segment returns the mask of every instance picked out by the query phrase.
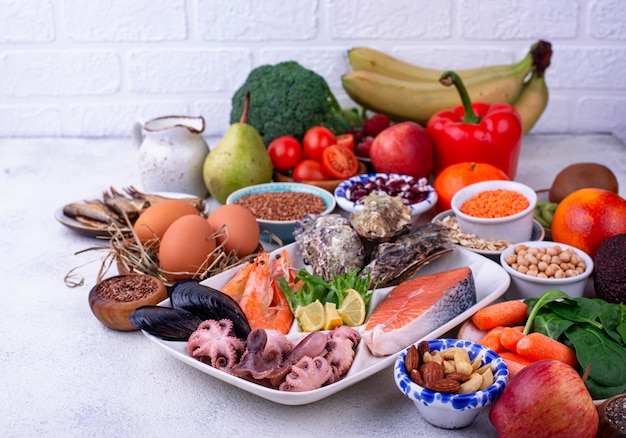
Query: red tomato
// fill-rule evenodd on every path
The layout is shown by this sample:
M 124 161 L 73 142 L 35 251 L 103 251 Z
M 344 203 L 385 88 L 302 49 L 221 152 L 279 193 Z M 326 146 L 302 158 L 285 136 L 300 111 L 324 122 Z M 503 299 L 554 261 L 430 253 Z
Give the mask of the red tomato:
M 352 151 L 354 151 L 355 147 L 355 144 L 354 135 L 350 133 L 346 133 L 348 134 L 344 134 L 336 136 L 337 144 L 341 145 L 346 147 Z
M 291 169 L 302 159 L 303 151 L 299 141 L 294 136 L 282 136 L 272 140 L 268 147 L 268 151 L 274 168 L 281 171 L 286 171 Z
M 356 174 L 359 166 L 357 157 L 351 150 L 343 146 L 337 145 L 333 145 L 323 149 L 322 164 L 326 172 L 332 177 L 340 179 L 348 178 Z
M 293 171 L 292 177 L 296 180 L 326 180 L 330 179 L 329 175 L 326 172 L 321 162 L 311 159 L 304 159 L 297 163 Z
M 307 157 L 321 162 L 323 149 L 329 146 L 337 143 L 335 135 L 328 128 L 321 126 L 317 126 L 309 129 L 305 134 L 303 140 L 303 145 L 304 151 Z

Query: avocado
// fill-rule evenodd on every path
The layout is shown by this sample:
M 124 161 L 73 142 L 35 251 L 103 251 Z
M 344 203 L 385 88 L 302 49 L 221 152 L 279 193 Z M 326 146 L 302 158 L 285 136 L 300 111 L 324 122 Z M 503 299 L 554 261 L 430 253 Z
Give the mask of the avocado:
M 594 289 L 597 296 L 606 301 L 612 303 L 626 303 L 626 234 L 620 234 L 604 239 L 599 246 L 594 257 Z

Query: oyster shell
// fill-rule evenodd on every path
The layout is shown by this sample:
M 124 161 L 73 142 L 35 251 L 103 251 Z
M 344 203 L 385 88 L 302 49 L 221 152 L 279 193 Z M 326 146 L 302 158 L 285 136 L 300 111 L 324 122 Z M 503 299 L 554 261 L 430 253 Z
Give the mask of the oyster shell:
M 369 270 L 371 282 L 370 287 L 384 287 L 396 285 L 411 277 L 424 265 L 455 248 L 449 238 L 449 229 L 442 225 L 434 223 L 428 223 L 414 228 L 411 232 L 397 237 L 389 242 L 382 242 L 375 247 L 370 255 L 370 263 L 366 266 Z M 364 269 L 360 274 L 363 278 L 366 274 Z
M 362 268 L 365 262 L 365 251 L 363 243 L 357 233 L 351 226 L 349 220 L 337 214 L 330 214 L 326 215 L 308 215 L 295 224 L 293 234 L 301 249 L 305 263 L 309 264 L 314 274 L 323 277 L 326 281 L 331 281 L 335 275 L 348 273 L 358 268 Z
M 388 241 L 394 237 L 405 233 L 409 230 L 412 224 L 411 211 L 409 207 L 403 203 L 401 199 L 397 197 L 389 195 L 383 192 L 372 192 L 366 198 L 363 205 L 363 209 L 352 212 L 350 216 L 350 223 L 357 233 L 364 238 L 371 241 L 381 242 Z

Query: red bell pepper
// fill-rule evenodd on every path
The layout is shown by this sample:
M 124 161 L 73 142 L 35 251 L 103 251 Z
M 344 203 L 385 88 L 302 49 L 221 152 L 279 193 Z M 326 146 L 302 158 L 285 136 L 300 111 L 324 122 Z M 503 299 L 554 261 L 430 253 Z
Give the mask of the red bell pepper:
M 426 129 L 433 143 L 435 155 L 435 175 L 451 164 L 467 161 L 489 163 L 503 170 L 512 181 L 515 177 L 521 145 L 522 133 L 522 125 L 520 117 L 514 107 L 506 103 L 487 104 L 483 103 L 471 103 L 469 96 L 459 76 L 455 72 L 449 71 L 441 75 L 440 82 L 447 86 L 455 85 L 461 98 L 463 104 L 452 110 L 446 110 L 436 113 L 429 119 Z

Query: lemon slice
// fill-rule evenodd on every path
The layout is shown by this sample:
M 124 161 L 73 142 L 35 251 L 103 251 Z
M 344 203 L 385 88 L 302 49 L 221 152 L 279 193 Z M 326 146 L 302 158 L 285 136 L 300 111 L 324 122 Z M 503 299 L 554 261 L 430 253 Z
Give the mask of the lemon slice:
M 299 320 L 302 331 L 309 332 L 317 331 L 322 329 L 324 325 L 325 317 L 324 307 L 320 301 L 318 300 L 305 306 L 299 306 L 296 308 L 295 317 Z
M 353 289 L 347 289 L 346 294 L 341 307 L 337 309 L 340 316 L 345 324 L 352 327 L 363 324 L 366 316 L 366 306 L 363 298 L 359 292 Z
M 324 306 L 325 313 L 324 326 L 324 330 L 331 330 L 335 328 L 343 325 L 343 321 L 341 317 L 338 313 L 335 303 L 331 302 L 326 302 Z

